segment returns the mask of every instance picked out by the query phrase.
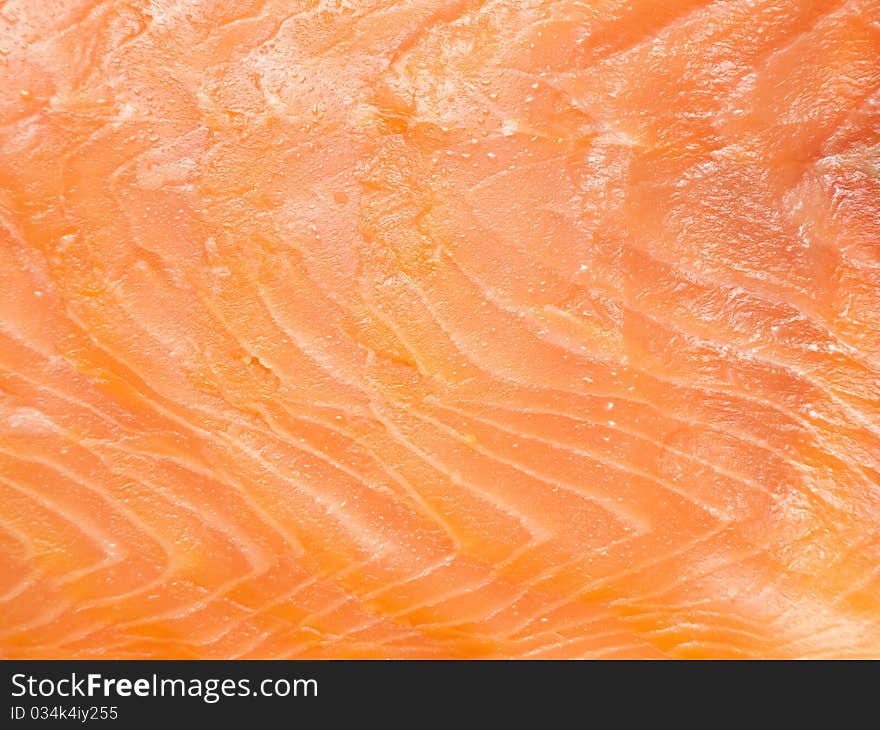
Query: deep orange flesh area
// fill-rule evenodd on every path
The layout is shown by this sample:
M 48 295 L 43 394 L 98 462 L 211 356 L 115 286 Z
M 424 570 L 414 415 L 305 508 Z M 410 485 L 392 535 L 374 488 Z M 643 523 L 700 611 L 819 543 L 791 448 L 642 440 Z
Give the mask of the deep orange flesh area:
M 0 656 L 133 658 L 880 657 L 880 1 L 426 0 L 7 0 L 0 13 Z

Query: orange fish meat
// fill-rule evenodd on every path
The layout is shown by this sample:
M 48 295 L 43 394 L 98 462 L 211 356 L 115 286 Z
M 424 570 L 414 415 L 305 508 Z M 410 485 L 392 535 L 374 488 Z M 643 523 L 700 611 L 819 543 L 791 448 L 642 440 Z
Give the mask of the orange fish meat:
M 527 0 L 125 0 L 5 0 L 0 15 L 0 657 L 26 658 L 880 658 L 880 2 L 876 0 Z

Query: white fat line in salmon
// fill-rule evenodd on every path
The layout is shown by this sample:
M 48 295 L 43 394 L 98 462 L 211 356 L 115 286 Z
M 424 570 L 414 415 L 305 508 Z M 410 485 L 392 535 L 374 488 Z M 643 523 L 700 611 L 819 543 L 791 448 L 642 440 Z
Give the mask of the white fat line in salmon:
M 74 672 L 60 679 L 39 678 L 21 673 L 12 675 L 12 697 L 96 697 L 187 697 L 200 698 L 209 703 L 214 703 L 225 697 L 316 697 L 318 692 L 318 681 L 312 678 L 280 679 L 269 678 L 258 681 L 248 678 L 234 679 L 166 678 L 153 674 L 149 677 L 129 678 L 105 677 L 99 673 L 81 675 Z

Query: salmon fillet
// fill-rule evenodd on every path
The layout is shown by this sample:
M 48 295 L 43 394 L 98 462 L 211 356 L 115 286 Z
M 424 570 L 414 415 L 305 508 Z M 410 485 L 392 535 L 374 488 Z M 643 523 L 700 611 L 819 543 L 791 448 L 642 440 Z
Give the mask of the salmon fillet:
M 876 0 L 522 0 L 5 0 L 0 6 L 0 655 L 7 658 L 757 658 L 880 657 L 880 2 Z

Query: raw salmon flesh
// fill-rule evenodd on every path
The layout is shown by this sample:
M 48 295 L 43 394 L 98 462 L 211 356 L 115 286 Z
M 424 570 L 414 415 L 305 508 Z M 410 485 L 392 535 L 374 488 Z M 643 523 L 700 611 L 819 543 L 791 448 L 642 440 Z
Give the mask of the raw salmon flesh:
M 23 658 L 880 658 L 880 0 L 4 0 L 0 16 L 0 657 Z

